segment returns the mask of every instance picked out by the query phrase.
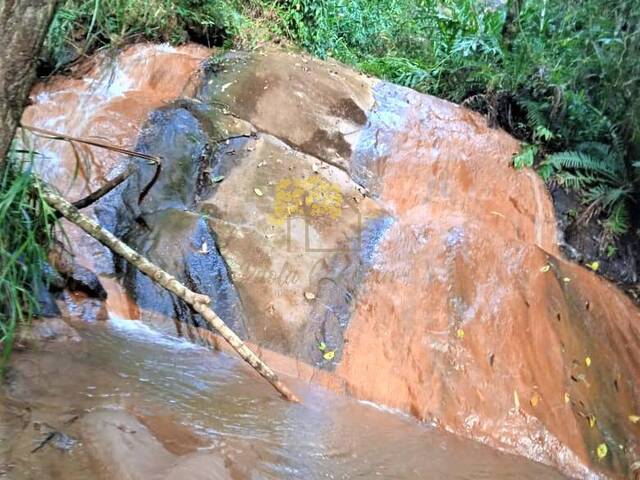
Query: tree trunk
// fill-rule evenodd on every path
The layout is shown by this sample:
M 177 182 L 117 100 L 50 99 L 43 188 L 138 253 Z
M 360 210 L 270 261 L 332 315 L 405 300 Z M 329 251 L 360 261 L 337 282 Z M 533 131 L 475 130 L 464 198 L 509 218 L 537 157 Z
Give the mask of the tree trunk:
M 0 0 L 0 47 L 2 51 L 0 58 L 0 173 L 3 169 L 4 161 L 19 122 L 24 106 L 36 77 L 35 69 L 37 57 L 40 51 L 55 9 L 57 0 Z
M 234 349 L 240 356 L 264 378 L 285 398 L 290 401 L 298 402 L 300 400 L 279 379 L 275 373 L 253 352 L 244 343 L 208 306 L 211 300 L 208 296 L 196 293 L 187 288 L 171 275 L 146 259 L 81 212 L 47 185 L 40 181 L 41 193 L 45 201 L 69 220 L 119 255 L 163 287 L 176 295 L 187 303 L 207 321 Z

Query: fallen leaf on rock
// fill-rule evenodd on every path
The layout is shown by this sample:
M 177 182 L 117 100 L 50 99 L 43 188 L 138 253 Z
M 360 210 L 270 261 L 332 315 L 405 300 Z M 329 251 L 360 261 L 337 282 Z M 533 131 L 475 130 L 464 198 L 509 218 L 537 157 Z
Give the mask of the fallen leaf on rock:
M 260 197 L 263 196 L 263 192 L 258 188 L 254 188 L 254 191 L 256 195 Z
M 328 351 L 324 353 L 323 358 L 326 360 L 332 360 L 335 356 L 335 350 L 331 350 L 333 351 Z
M 640 422 L 640 416 L 638 415 L 629 415 L 628 418 L 631 423 L 636 424 L 639 422 Z
M 324 352 L 326 350 L 326 346 L 325 342 L 320 342 L 318 346 L 318 348 L 319 350 Z
M 548 264 L 540 268 L 540 272 L 545 273 L 549 271 L 550 269 L 550 265 Z
M 465 333 L 463 329 L 461 328 L 459 328 L 456 333 L 456 335 L 459 339 L 463 339 L 465 335 Z
M 585 365 L 588 367 L 590 367 L 591 363 L 591 361 L 590 357 L 587 356 L 585 359 Z
M 516 409 L 520 409 L 520 404 L 519 397 L 517 391 L 514 390 L 514 404 Z
M 590 428 L 593 428 L 596 424 L 597 421 L 595 416 L 593 415 L 588 415 L 587 418 Z
M 565 393 L 564 396 L 564 400 L 565 404 L 569 403 L 570 401 L 570 395 L 567 393 Z
M 531 406 L 535 408 L 539 402 L 541 397 L 540 396 L 538 393 L 536 393 L 531 397 L 530 402 Z
M 563 280 L 564 283 L 568 283 L 572 280 L 570 278 L 566 277 L 564 277 Z
M 588 267 L 594 271 L 598 271 L 600 265 L 598 261 L 594 261 L 586 264 L 587 266 Z
M 316 298 L 316 295 L 314 293 L 306 291 L 305 293 L 304 291 L 304 295 L 307 300 L 312 300 Z
M 212 178 L 212 182 L 217 183 L 221 182 L 226 177 L 223 175 L 217 175 L 219 176 L 215 176 Z
M 601 459 L 605 458 L 608 452 L 608 449 L 606 444 L 604 443 L 600 443 L 602 444 L 599 444 L 596 450 L 597 456 L 600 460 Z

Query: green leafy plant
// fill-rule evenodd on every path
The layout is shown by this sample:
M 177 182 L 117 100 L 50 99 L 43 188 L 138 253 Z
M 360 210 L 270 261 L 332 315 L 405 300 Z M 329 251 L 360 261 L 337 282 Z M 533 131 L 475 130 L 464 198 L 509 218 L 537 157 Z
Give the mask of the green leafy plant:
M 527 167 L 532 167 L 534 163 L 535 158 L 538 151 L 539 147 L 535 145 L 525 145 L 519 153 L 514 156 L 513 160 L 513 164 L 516 169 L 521 169 Z
M 37 182 L 31 171 L 31 154 L 14 152 L 8 156 L 0 177 L 0 343 L 2 352 L 0 358 L 0 372 L 11 354 L 16 328 L 21 324 L 27 323 L 39 307 L 34 290 L 47 281 L 43 272 L 48 250 L 53 238 L 52 231 L 56 219 L 51 209 L 41 198 Z
M 633 194 L 636 188 L 633 176 L 628 174 L 627 168 L 620 152 L 613 150 L 606 145 L 589 141 L 578 146 L 581 150 L 561 152 L 549 155 L 541 165 L 543 177 L 569 189 L 580 192 L 586 206 L 585 215 L 592 215 L 603 211 L 608 215 L 604 226 L 612 235 L 620 235 L 626 233 L 630 227 L 629 204 L 634 201 Z

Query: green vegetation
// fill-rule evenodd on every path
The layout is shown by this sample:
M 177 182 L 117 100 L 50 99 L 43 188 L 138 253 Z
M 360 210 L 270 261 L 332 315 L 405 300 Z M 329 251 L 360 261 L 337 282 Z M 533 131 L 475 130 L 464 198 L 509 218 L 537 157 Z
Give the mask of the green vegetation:
M 630 0 L 611 3 L 603 0 L 537 0 L 511 1 L 510 9 L 521 3 L 520 10 L 508 20 L 508 9 L 477 0 L 369 0 L 341 1 L 292 0 L 279 7 L 289 34 L 306 49 L 321 57 L 331 56 L 379 77 L 463 104 L 487 114 L 490 120 L 529 144 L 514 160 L 516 167 L 540 165 L 544 178 L 581 193 L 588 216 L 604 213 L 608 217 L 605 224 L 612 234 L 622 234 L 630 228 L 630 205 L 638 198 L 638 163 L 634 161 L 640 149 L 640 3 Z
M 31 154 L 13 152 L 7 159 L 0 178 L 0 256 L 0 342 L 0 373 L 11 352 L 16 328 L 21 324 L 28 322 L 39 306 L 33 291 L 46 280 L 43 269 L 52 240 L 52 230 L 55 218 L 51 210 L 38 194 L 38 187 L 30 170 L 31 162 Z
M 105 45 L 119 45 L 138 37 L 178 43 L 190 38 L 205 43 L 228 46 L 240 44 L 245 47 L 265 39 L 288 40 L 322 58 L 333 57 L 367 73 L 462 104 L 486 114 L 492 124 L 504 128 L 526 143 L 522 153 L 513 160 L 516 167 L 539 166 L 544 179 L 580 193 L 589 217 L 604 215 L 609 232 L 620 235 L 631 227 L 630 206 L 637 201 L 639 168 L 635 158 L 640 150 L 640 2 L 627 0 L 612 3 L 604 0 L 511 0 L 507 6 L 492 0 L 152 0 L 145 2 L 130 0 L 67 0 L 57 14 L 48 38 L 49 51 L 57 64 Z
M 242 29 L 247 27 L 248 19 L 243 16 L 233 1 L 213 0 L 202 1 L 196 0 L 66 0 L 61 3 L 53 20 L 47 40 L 47 54 L 54 66 L 59 67 L 105 46 L 121 46 L 132 41 L 146 39 L 177 44 L 192 39 L 211 46 L 220 45 L 226 40 L 238 35 Z

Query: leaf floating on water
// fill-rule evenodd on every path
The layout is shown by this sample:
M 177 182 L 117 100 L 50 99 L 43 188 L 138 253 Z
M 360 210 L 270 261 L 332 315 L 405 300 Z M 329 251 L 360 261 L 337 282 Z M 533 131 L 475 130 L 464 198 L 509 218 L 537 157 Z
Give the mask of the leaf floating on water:
M 254 188 L 254 192 L 257 196 L 262 197 L 263 195 L 263 194 L 262 190 L 258 188 Z
M 640 416 L 638 415 L 629 415 L 628 418 L 631 423 L 636 424 L 640 422 Z
M 598 271 L 600 265 L 599 261 L 594 261 L 586 264 L 587 266 L 588 267 L 594 271 Z
M 331 350 L 333 351 L 328 351 L 324 353 L 323 357 L 324 359 L 329 361 L 333 359 L 335 356 L 335 350 Z
M 223 175 L 217 175 L 219 176 L 215 176 L 212 178 L 212 182 L 217 183 L 221 182 L 226 177 Z
M 590 367 L 591 363 L 591 358 L 587 356 L 585 359 L 585 365 L 588 367 Z
M 608 450 L 607 446 L 605 443 L 601 443 L 597 448 L 596 450 L 597 456 L 599 459 L 603 459 L 607 456 Z
M 520 409 L 520 404 L 519 397 L 517 391 L 514 390 L 514 404 L 516 409 Z
M 464 339 L 465 333 L 463 329 L 461 328 L 459 328 L 456 333 L 457 338 L 462 339 L 460 340 Z
M 530 402 L 531 406 L 535 408 L 539 402 L 541 398 L 539 394 L 537 393 L 536 393 L 531 397 Z
M 326 350 L 326 343 L 321 341 L 318 345 L 318 349 L 323 352 Z
M 540 268 L 540 272 L 545 273 L 549 271 L 550 269 L 550 265 L 548 264 Z
M 568 404 L 570 401 L 570 397 L 569 393 L 567 393 L 565 392 L 564 396 L 564 400 L 565 404 Z
M 317 296 L 313 293 L 305 290 L 304 295 L 307 300 L 314 300 L 316 297 Z
M 203 242 L 203 243 L 198 253 L 202 254 L 206 254 L 209 252 L 207 242 Z

